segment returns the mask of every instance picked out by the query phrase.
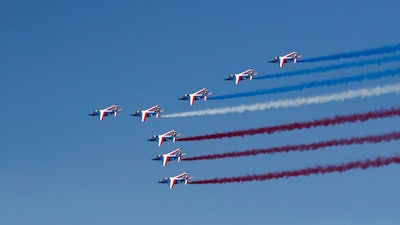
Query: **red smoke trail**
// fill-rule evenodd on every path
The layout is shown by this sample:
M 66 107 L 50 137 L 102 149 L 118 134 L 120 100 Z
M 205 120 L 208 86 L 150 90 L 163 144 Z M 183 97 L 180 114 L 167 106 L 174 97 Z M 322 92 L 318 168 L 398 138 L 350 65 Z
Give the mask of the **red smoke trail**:
M 218 154 L 214 154 L 184 158 L 183 160 L 187 161 L 202 160 L 210 160 L 226 158 L 230 158 L 250 156 L 255 156 L 261 154 L 265 154 L 286 153 L 294 151 L 309 151 L 316 150 L 321 148 L 337 146 L 351 145 L 355 144 L 374 143 L 387 142 L 400 139 L 400 132 L 393 132 L 388 134 L 376 135 L 372 135 L 360 137 L 356 137 L 345 139 L 339 139 L 313 143 L 307 144 L 294 145 L 290 145 L 278 147 L 274 147 L 263 149 L 257 149 L 245 151 L 237 152 L 231 152 Z
M 261 134 L 265 133 L 270 134 L 277 132 L 286 131 L 291 131 L 297 129 L 308 129 L 313 127 L 337 125 L 339 124 L 348 123 L 362 122 L 374 119 L 391 117 L 400 115 L 400 108 L 393 108 L 389 109 L 385 109 L 363 113 L 353 114 L 342 116 L 336 116 L 332 118 L 327 118 L 306 122 L 297 122 L 289 124 L 278 125 L 276 126 L 264 127 L 253 129 L 234 131 L 222 133 L 218 133 L 206 135 L 196 136 L 176 139 L 176 141 L 196 141 L 212 139 L 217 139 L 237 137 L 239 136 L 242 137 L 252 135 Z
M 341 164 L 336 165 L 318 166 L 295 170 L 288 171 L 274 172 L 263 174 L 259 174 L 249 175 L 236 177 L 216 178 L 207 180 L 203 180 L 193 181 L 189 184 L 221 184 L 237 182 L 265 181 L 266 180 L 279 179 L 293 177 L 303 176 L 307 176 L 315 174 L 323 174 L 337 172 L 341 173 L 350 170 L 357 169 L 361 169 L 365 170 L 371 168 L 386 166 L 393 163 L 400 164 L 400 156 L 395 156 L 391 157 L 379 157 L 375 159 L 369 159 L 357 161 Z

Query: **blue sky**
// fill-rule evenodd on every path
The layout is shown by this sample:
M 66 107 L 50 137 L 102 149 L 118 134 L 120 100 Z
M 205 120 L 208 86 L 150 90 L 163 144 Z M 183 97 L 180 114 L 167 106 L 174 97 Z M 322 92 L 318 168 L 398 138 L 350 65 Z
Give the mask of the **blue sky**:
M 299 84 L 397 68 L 398 62 L 285 78 L 244 81 L 238 86 L 223 80 L 226 76 L 252 67 L 261 74 L 291 71 L 379 57 L 375 56 L 314 63 L 288 64 L 283 68 L 267 63 L 270 58 L 296 50 L 309 58 L 400 43 L 397 15 L 400 3 L 393 1 L 376 2 L 356 1 L 284 1 L 202 1 L 198 3 L 179 1 L 148 1 L 144 2 L 122 1 L 0 1 L 0 94 L 3 107 L 0 130 L 0 223 L 9 225 L 42 224 L 208 224 L 396 224 L 400 219 L 398 211 L 399 193 L 398 164 L 383 168 L 269 181 L 215 185 L 177 185 L 173 191 L 156 181 L 188 170 L 197 179 L 243 175 L 301 168 L 397 154 L 400 144 L 396 142 L 348 146 L 308 152 L 207 161 L 171 163 L 165 168 L 150 159 L 156 155 L 182 147 L 188 156 L 302 143 L 396 131 L 400 120 L 395 118 L 306 130 L 219 140 L 167 143 L 160 148 L 145 139 L 153 135 L 175 129 L 184 136 L 253 128 L 398 106 L 399 95 L 393 94 L 377 97 L 306 106 L 233 114 L 197 117 L 148 119 L 146 123 L 128 116 L 131 112 L 158 104 L 169 113 L 248 104 L 326 94 L 344 90 L 400 83 L 398 76 L 379 79 L 270 95 L 216 101 L 198 102 L 193 106 L 176 98 L 207 86 L 216 96 Z M 103 121 L 87 116 L 94 109 L 106 107 L 118 103 L 123 110 L 117 118 L 107 118 Z

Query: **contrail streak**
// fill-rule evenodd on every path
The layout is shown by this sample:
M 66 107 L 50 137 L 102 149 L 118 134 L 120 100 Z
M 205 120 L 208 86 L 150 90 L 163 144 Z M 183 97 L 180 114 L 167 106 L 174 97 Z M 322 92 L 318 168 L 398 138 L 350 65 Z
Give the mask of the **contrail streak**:
M 276 172 L 272 172 L 263 174 L 259 174 L 240 176 L 234 177 L 216 178 L 203 180 L 191 181 L 190 184 L 217 184 L 236 183 L 258 181 L 264 181 L 268 180 L 294 177 L 305 176 L 330 173 L 337 172 L 342 173 L 351 170 L 359 169 L 366 170 L 366 169 L 387 166 L 391 164 L 400 164 L 400 156 L 394 156 L 390 157 L 378 157 L 374 159 L 369 159 L 356 161 L 340 164 L 334 164 L 323 166 L 319 166 L 311 167 L 295 170 L 291 170 Z
M 207 160 L 211 160 L 227 158 L 231 158 L 252 156 L 256 156 L 262 154 L 267 154 L 286 153 L 298 151 L 300 152 L 317 150 L 323 148 L 337 146 L 344 146 L 349 145 L 371 143 L 375 143 L 388 142 L 400 139 L 400 132 L 394 132 L 385 134 L 377 135 L 370 135 L 366 136 L 349 138 L 345 139 L 337 139 L 319 142 L 316 142 L 308 144 L 290 145 L 278 147 L 274 147 L 262 149 L 256 149 L 244 151 L 229 152 L 225 153 L 217 154 L 211 154 L 207 155 L 184 158 L 182 160 L 188 161 Z
M 265 75 L 257 76 L 253 79 L 268 79 L 284 77 L 290 77 L 298 75 L 303 75 L 315 73 L 319 73 L 343 69 L 358 67 L 362 67 L 364 66 L 377 64 L 388 63 L 400 60 L 400 55 L 394 55 L 396 56 L 392 56 L 375 59 L 364 60 L 353 62 L 347 62 L 339 64 L 332 65 L 326 66 L 322 66 L 313 68 L 305 69 L 294 71 L 278 73 L 269 75 Z
M 304 90 L 304 89 L 320 87 L 325 86 L 333 86 L 342 84 L 346 84 L 352 82 L 360 82 L 366 80 L 371 80 L 392 77 L 400 74 L 400 67 L 395 69 L 390 69 L 383 71 L 368 73 L 360 74 L 355 76 L 339 78 L 327 80 L 309 82 L 301 84 L 275 88 L 269 89 L 263 89 L 254 91 L 239 93 L 209 97 L 210 100 L 219 100 L 235 98 L 249 97 L 263 95 L 283 93 L 293 91 Z
M 364 122 L 372 119 L 385 118 L 396 116 L 400 116 L 400 108 L 393 108 L 389 109 L 383 109 L 375 111 L 371 111 L 366 113 L 360 113 L 341 116 L 337 116 L 330 118 L 326 118 L 305 122 L 295 122 L 293 123 L 280 125 L 263 127 L 259 128 L 227 132 L 196 136 L 176 139 L 176 141 L 196 141 L 213 139 L 217 139 L 237 137 L 241 137 L 260 134 L 270 134 L 278 132 L 305 129 L 324 126 L 324 127 L 346 123 Z
M 329 94 L 309 97 L 300 97 L 300 98 L 272 101 L 264 103 L 260 103 L 249 105 L 244 105 L 201 110 L 184 112 L 170 114 L 161 116 L 165 118 L 184 117 L 200 116 L 211 115 L 218 115 L 232 113 L 239 113 L 259 111 L 272 109 L 294 107 L 317 104 L 321 104 L 331 102 L 339 102 L 352 99 L 359 98 L 365 98 L 400 92 L 400 84 L 394 84 L 396 85 L 376 86 L 378 87 L 364 88 L 351 90 Z
M 394 53 L 398 51 L 400 51 L 400 44 L 395 45 L 386 46 L 378 48 L 350 52 L 329 55 L 305 59 L 298 62 L 317 62 L 333 60 L 343 59 L 360 57 L 361 56 L 366 56 L 377 55 L 381 54 Z

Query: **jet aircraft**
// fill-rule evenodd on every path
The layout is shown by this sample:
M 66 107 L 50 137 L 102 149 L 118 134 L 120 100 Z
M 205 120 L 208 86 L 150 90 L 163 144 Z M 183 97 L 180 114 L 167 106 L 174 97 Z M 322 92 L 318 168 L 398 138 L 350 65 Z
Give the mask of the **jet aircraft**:
M 251 68 L 247 70 L 238 74 L 232 74 L 228 76 L 225 80 L 231 80 L 235 79 L 236 86 L 237 85 L 239 84 L 241 80 L 247 80 L 245 79 L 253 80 L 254 76 L 258 73 L 255 73 L 253 68 Z
M 279 66 L 282 67 L 283 67 L 286 62 L 289 62 L 294 61 L 292 62 L 297 63 L 300 57 L 301 59 L 302 55 L 299 55 L 297 51 L 294 51 L 288 54 L 283 56 L 279 56 L 272 58 L 272 60 L 268 62 L 272 63 L 276 63 L 279 62 Z
M 180 148 L 179 148 L 175 150 L 166 154 L 160 154 L 158 155 L 154 158 L 152 160 L 162 161 L 162 165 L 165 167 L 168 163 L 169 161 L 178 160 L 178 162 L 180 162 L 183 155 L 184 157 L 185 153 L 182 153 L 182 149 Z
M 142 122 L 145 122 L 147 118 L 147 117 L 151 117 L 156 116 L 154 117 L 159 118 L 161 113 L 162 112 L 165 110 L 161 110 L 160 106 L 158 105 L 156 105 L 148 109 L 144 110 L 139 110 L 131 114 L 131 116 L 141 116 Z
M 190 105 L 193 105 L 195 100 L 204 99 L 204 101 L 206 101 L 209 95 L 213 94 L 206 89 L 208 88 L 204 88 L 194 93 L 188 94 L 186 94 L 179 98 L 179 100 L 189 100 Z
M 164 141 L 168 141 L 172 140 L 174 143 L 176 139 L 176 137 L 180 136 L 180 134 L 176 134 L 178 133 L 174 130 L 172 130 L 160 135 L 154 135 L 149 139 L 146 141 L 158 141 L 158 146 L 160 146 L 162 145 Z
M 189 177 L 189 173 L 187 172 L 185 172 L 183 173 L 173 177 L 166 177 L 162 180 L 157 182 L 160 183 L 165 183 L 169 184 L 170 189 L 173 189 L 175 184 L 185 183 L 183 184 L 187 185 L 188 183 L 193 177 Z
M 123 110 L 117 106 L 119 105 L 113 105 L 104 109 L 95 110 L 91 113 L 87 115 L 92 116 L 99 116 L 100 121 L 101 120 L 104 120 L 104 117 L 112 115 L 114 115 L 114 117 L 117 117 L 118 113 Z

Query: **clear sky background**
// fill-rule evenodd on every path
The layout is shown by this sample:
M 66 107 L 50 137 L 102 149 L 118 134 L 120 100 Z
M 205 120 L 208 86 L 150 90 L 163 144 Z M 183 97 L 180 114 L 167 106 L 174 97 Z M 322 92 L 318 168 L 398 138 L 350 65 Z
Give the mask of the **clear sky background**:
M 150 159 L 156 155 L 182 147 L 187 156 L 262 148 L 397 131 L 400 123 L 398 117 L 330 127 L 237 138 L 191 142 L 167 142 L 161 148 L 145 139 L 175 128 L 183 137 L 317 119 L 332 116 L 399 106 L 399 95 L 393 94 L 378 97 L 308 106 L 226 115 L 179 118 L 149 118 L 146 124 L 128 114 L 160 103 L 166 114 L 171 113 L 326 94 L 350 89 L 400 83 L 400 78 L 396 77 L 254 97 L 196 102 L 191 108 L 187 102 L 176 100 L 182 95 L 206 87 L 216 95 L 220 95 L 299 84 L 304 82 L 337 78 L 398 67 L 398 62 L 285 78 L 245 81 L 238 86 L 223 80 L 226 76 L 252 67 L 261 75 L 381 57 L 374 56 L 313 63 L 286 64 L 283 69 L 267 62 L 273 57 L 297 50 L 306 58 L 386 46 L 400 43 L 398 17 L 400 5 L 398 1 L 241 1 L 202 1 L 198 3 L 182 1 L 4 1 L 0 2 L 0 97 L 3 108 L 0 122 L 0 225 L 129 224 L 308 224 L 398 224 L 400 217 L 398 204 L 400 197 L 399 164 L 381 168 L 258 182 L 204 185 L 176 185 L 173 190 L 156 182 L 167 176 L 172 176 L 187 171 L 197 180 L 295 169 L 318 165 L 333 164 L 399 153 L 400 144 L 395 142 L 328 148 L 316 151 L 208 161 L 172 162 L 165 168 Z M 103 121 L 87 116 L 92 110 L 106 107 L 117 103 L 123 110 L 117 118 L 108 117 Z

